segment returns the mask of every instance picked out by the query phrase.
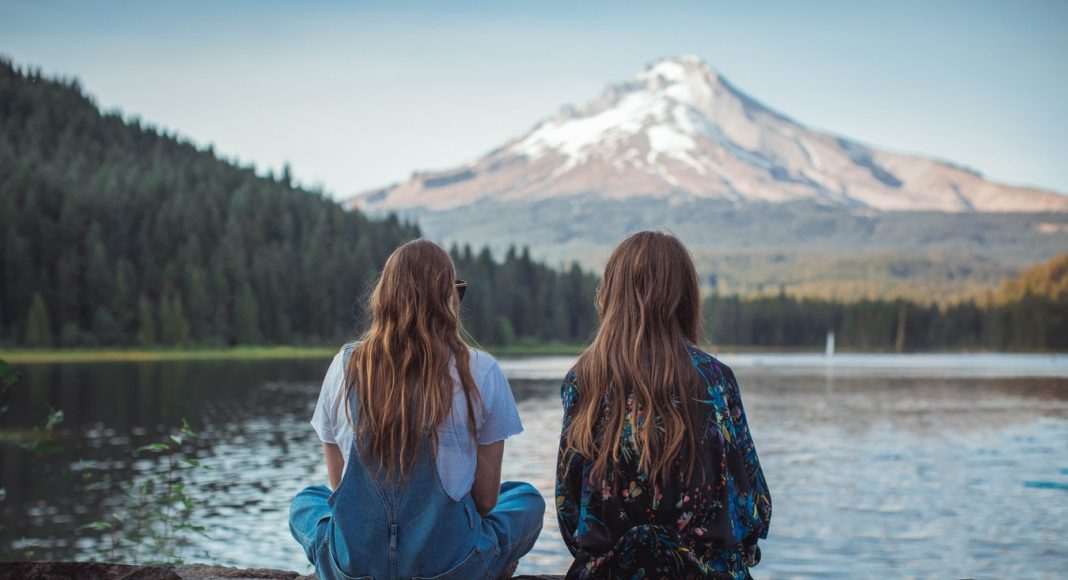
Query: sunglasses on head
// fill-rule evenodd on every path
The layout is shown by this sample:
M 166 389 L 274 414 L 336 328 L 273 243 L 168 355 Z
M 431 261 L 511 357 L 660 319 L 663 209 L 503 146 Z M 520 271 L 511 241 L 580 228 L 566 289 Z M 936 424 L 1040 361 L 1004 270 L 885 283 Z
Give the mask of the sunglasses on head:
M 460 301 L 463 301 L 466 291 L 468 284 L 465 280 L 458 279 L 453 283 L 457 291 Z

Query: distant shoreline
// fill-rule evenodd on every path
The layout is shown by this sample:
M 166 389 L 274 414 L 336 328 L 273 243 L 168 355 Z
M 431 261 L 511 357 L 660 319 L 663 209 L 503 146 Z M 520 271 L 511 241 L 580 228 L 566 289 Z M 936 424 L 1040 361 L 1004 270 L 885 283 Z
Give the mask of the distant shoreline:
M 194 361 L 227 360 L 267 360 L 328 359 L 338 352 L 338 347 L 308 346 L 257 346 L 222 348 L 76 348 L 67 349 L 47 348 L 28 348 L 0 349 L 0 359 L 13 364 L 43 364 L 66 363 Z M 582 352 L 584 345 L 555 343 L 516 345 L 497 347 L 480 347 L 496 356 L 533 356 L 576 355 Z
M 111 362 L 146 362 L 200 360 L 247 360 L 328 358 L 337 352 L 337 348 L 300 346 L 258 346 L 254 347 L 170 349 L 106 348 L 37 349 L 25 348 L 0 350 L 0 358 L 14 364 L 55 363 Z
M 287 345 L 283 346 L 255 346 L 224 348 L 154 348 L 88 348 L 54 349 L 26 348 L 0 349 L 0 359 L 13 364 L 45 364 L 68 363 L 193 361 L 228 360 L 272 360 L 329 359 L 338 351 L 337 347 Z M 587 345 L 560 343 L 520 344 L 506 346 L 489 346 L 471 345 L 499 357 L 578 356 Z M 726 345 L 702 345 L 703 349 L 714 354 L 781 353 L 785 354 L 822 353 L 822 349 L 815 347 L 769 347 Z M 989 353 L 994 351 L 960 349 L 944 351 L 923 351 L 927 354 Z M 891 351 L 840 349 L 838 353 L 871 354 L 895 354 Z M 1026 352 L 1052 354 L 1057 351 L 1026 351 Z

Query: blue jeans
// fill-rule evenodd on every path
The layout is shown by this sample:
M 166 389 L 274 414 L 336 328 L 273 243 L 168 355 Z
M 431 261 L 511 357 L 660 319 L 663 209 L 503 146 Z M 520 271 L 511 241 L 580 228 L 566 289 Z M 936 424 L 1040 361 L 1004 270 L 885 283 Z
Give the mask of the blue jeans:
M 545 515 L 545 501 L 532 484 L 504 481 L 496 508 L 485 516 L 478 515 L 469 496 L 459 503 L 445 498 L 440 486 L 412 489 L 415 497 L 409 499 L 404 489 L 394 496 L 389 488 L 377 492 L 360 485 L 359 476 L 348 472 L 363 471 L 358 461 L 347 470 L 338 491 L 332 494 L 326 485 L 309 486 L 298 493 L 289 509 L 289 530 L 300 544 L 321 579 L 368 576 L 377 578 L 420 575 L 449 578 L 499 577 L 507 566 L 518 560 L 533 547 Z M 449 519 L 447 527 L 423 534 L 434 525 L 419 519 L 427 517 L 442 519 Z M 390 535 L 356 532 L 342 528 L 363 527 L 389 529 Z M 458 563 L 446 553 L 470 553 L 469 557 Z M 442 509 L 443 502 L 461 506 L 459 511 Z M 348 504 L 353 510 L 343 510 L 340 504 Z M 388 523 L 382 514 L 388 514 L 393 523 Z M 462 514 L 462 519 L 453 518 L 453 514 Z

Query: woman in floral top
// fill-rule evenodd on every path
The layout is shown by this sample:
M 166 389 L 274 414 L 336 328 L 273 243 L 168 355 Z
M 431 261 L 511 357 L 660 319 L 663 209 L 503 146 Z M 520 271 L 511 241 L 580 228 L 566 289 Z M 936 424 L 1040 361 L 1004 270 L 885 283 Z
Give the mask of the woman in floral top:
M 601 323 L 597 336 L 562 384 L 564 417 L 557 471 L 556 501 L 561 534 L 575 559 L 567 578 L 747 578 L 760 557 L 757 539 L 766 538 L 771 514 L 770 496 L 749 431 L 736 379 L 728 367 L 694 346 L 699 332 L 700 299 L 696 272 L 688 252 L 674 236 L 643 231 L 621 242 L 609 259 L 597 300 Z

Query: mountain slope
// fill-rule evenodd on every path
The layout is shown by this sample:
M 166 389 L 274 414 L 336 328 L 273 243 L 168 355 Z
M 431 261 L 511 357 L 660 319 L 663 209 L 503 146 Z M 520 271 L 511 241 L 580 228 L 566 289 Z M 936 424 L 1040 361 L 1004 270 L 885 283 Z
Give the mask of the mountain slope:
M 841 137 L 811 129 L 751 98 L 696 58 L 665 59 L 643 69 L 631 80 L 608 87 L 599 98 L 580 108 L 567 108 L 495 150 L 467 164 L 444 171 L 416 173 L 402 183 L 354 196 L 347 204 L 375 213 L 393 210 L 417 220 L 426 236 L 449 241 L 492 243 L 500 252 L 510 244 L 530 245 L 534 255 L 554 262 L 576 260 L 599 268 L 612 246 L 628 233 L 641 229 L 667 229 L 682 238 L 692 250 L 708 286 L 726 292 L 790 291 L 831 297 L 904 296 L 925 300 L 975 294 L 1068 247 L 1068 198 L 1057 193 L 990 182 L 974 171 L 925 157 L 887 152 Z
M 735 203 L 809 201 L 820 204 L 888 210 L 960 212 L 1031 212 L 1068 211 L 1068 197 L 1041 190 L 996 184 L 967 169 L 923 157 L 887 152 L 841 137 L 810 129 L 746 95 L 697 58 L 664 59 L 640 71 L 633 80 L 608 87 L 600 98 L 580 109 L 568 108 L 500 148 L 464 166 L 442 172 L 418 173 L 402 184 L 354 197 L 353 206 L 369 209 L 450 209 L 489 199 L 499 203 L 538 201 L 590 193 L 604 199 L 656 198 L 676 202 L 707 198 Z

